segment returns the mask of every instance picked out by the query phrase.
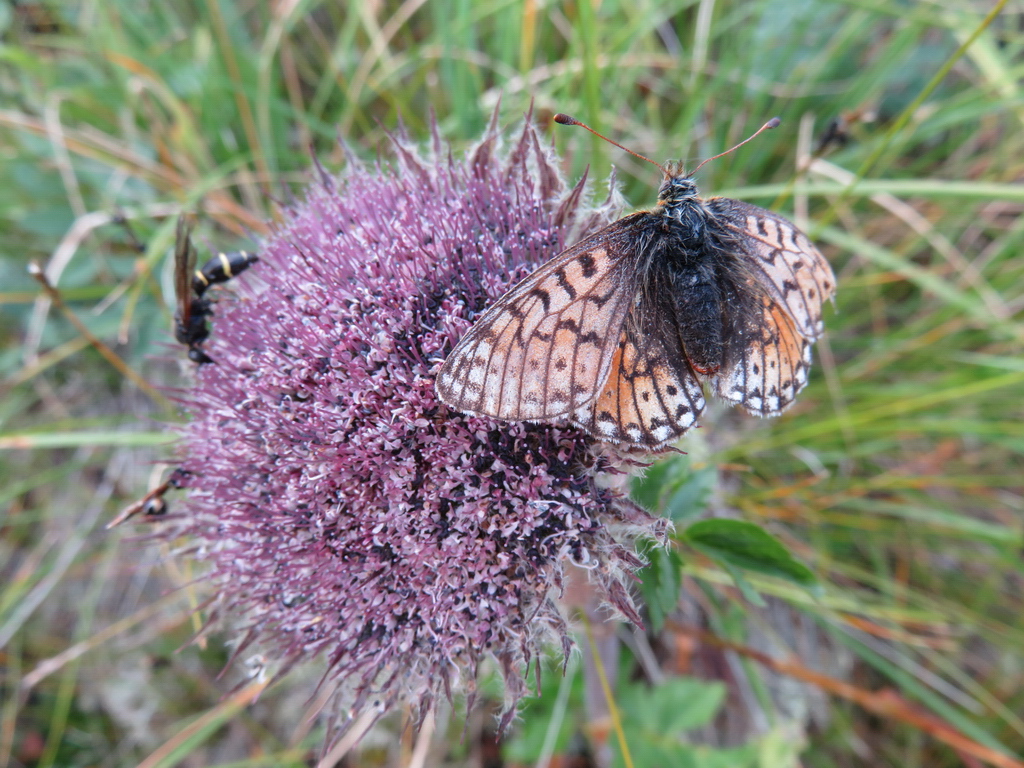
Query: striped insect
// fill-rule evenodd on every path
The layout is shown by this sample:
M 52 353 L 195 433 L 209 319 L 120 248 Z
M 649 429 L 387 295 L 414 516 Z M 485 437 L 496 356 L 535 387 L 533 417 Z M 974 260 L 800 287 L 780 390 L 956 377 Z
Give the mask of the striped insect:
M 211 300 L 205 296 L 206 290 L 212 285 L 223 283 L 238 275 L 258 260 L 256 255 L 246 251 L 219 253 L 204 264 L 201 269 L 195 269 L 196 253 L 191 238 L 191 224 L 186 216 L 182 214 L 177 221 L 175 252 L 175 287 L 178 306 L 175 316 L 175 337 L 178 342 L 189 347 L 188 358 L 199 365 L 213 362 L 200 345 L 209 337 L 209 326 L 207 320 L 213 313 Z

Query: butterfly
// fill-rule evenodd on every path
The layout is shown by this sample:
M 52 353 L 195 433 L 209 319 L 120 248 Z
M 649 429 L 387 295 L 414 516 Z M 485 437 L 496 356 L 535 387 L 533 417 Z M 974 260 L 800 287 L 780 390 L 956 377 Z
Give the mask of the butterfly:
M 601 441 L 627 449 L 659 450 L 694 426 L 705 406 L 704 384 L 719 397 L 762 417 L 785 411 L 808 380 L 812 343 L 823 333 L 822 306 L 834 293 L 835 279 L 828 262 L 806 236 L 785 218 L 760 207 L 725 197 L 700 198 L 693 177 L 678 163 L 656 164 L 664 174 L 655 208 L 628 215 L 561 252 L 505 293 L 478 318 L 444 361 L 435 379 L 438 398 L 453 410 L 515 421 L 568 421 Z M 556 122 L 592 129 L 571 117 L 556 114 Z M 730 152 L 779 122 L 775 118 Z

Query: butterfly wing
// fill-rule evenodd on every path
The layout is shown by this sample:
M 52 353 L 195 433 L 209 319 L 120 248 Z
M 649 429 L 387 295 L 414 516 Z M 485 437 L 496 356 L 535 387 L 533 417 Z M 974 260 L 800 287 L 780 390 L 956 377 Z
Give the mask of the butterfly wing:
M 799 332 L 794 321 L 787 311 L 767 292 L 755 290 L 754 295 L 745 304 L 744 316 L 738 320 L 745 330 L 733 334 L 727 339 L 723 365 L 719 373 L 711 381 L 718 396 L 741 406 L 754 415 L 765 416 L 776 415 L 791 405 L 797 393 L 806 385 L 811 361 L 811 341 Z
M 737 261 L 734 270 L 737 316 L 731 319 L 722 368 L 712 382 L 718 396 L 740 405 L 753 414 L 764 416 L 776 414 L 787 408 L 807 382 L 811 357 L 811 343 L 823 333 L 822 305 L 834 292 L 835 279 L 829 264 L 811 242 L 790 222 L 762 208 L 727 198 L 713 198 L 705 201 Z
M 814 341 L 823 331 L 822 310 L 824 302 L 833 296 L 836 281 L 829 264 L 811 241 L 789 221 L 763 208 L 728 198 L 711 198 L 703 201 L 716 222 L 745 258 L 745 267 L 792 318 L 799 333 Z
M 626 236 L 635 218 L 646 214 L 637 214 L 620 220 L 562 252 L 508 291 L 480 316 L 441 366 L 435 386 L 441 401 L 457 410 L 511 420 L 548 420 L 567 416 L 594 399 L 610 373 L 624 321 L 637 293 L 635 259 Z
M 677 439 L 695 423 L 705 404 L 702 388 L 682 355 L 677 336 L 673 339 L 669 328 L 663 324 L 642 334 L 634 330 L 634 323 L 627 321 L 612 359 L 611 372 L 597 399 L 572 415 L 572 422 L 600 440 L 653 451 Z

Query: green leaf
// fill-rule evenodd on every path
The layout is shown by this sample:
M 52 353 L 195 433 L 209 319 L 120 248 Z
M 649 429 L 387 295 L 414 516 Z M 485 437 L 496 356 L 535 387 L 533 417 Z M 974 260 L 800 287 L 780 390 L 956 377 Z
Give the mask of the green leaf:
M 648 610 L 652 630 L 657 633 L 664 625 L 665 617 L 675 609 L 679 601 L 681 562 L 679 555 L 673 550 L 656 545 L 648 554 L 650 563 L 638 574 L 641 579 L 641 591 Z
M 649 510 L 656 511 L 660 508 L 660 501 L 667 487 L 677 484 L 681 475 L 685 475 L 688 469 L 688 461 L 686 457 L 676 456 L 664 461 L 658 462 L 647 468 L 643 475 L 634 477 L 632 481 L 632 498 L 639 504 Z
M 702 766 L 702 762 L 695 759 L 694 747 L 685 742 L 685 733 L 711 722 L 724 702 L 726 688 L 721 682 L 708 682 L 694 678 L 676 678 L 654 687 L 643 684 L 635 684 L 625 687 L 616 699 L 623 716 L 623 731 L 635 765 L 666 766 Z M 616 752 L 615 766 L 624 765 L 617 751 L 618 745 L 613 742 Z
M 793 558 L 782 543 L 759 526 L 746 521 L 723 519 L 710 519 L 688 526 L 682 538 L 694 548 L 722 564 L 788 580 L 806 588 L 818 586 L 816 578 L 809 568 Z
M 670 496 L 665 504 L 665 516 L 678 523 L 694 517 L 704 512 L 707 507 L 707 500 L 715 486 L 718 476 L 717 469 L 711 465 L 692 472 L 688 478 Z
M 617 698 L 624 718 L 624 726 L 651 742 L 681 742 L 684 733 L 707 724 L 713 719 L 724 701 L 726 689 L 723 683 L 706 681 L 690 677 L 671 678 L 657 687 L 639 683 L 627 686 Z
M 705 510 L 707 499 L 717 480 L 717 470 L 712 465 L 693 470 L 688 456 L 675 456 L 652 465 L 642 477 L 634 478 L 632 485 L 632 498 L 644 507 L 678 522 L 696 516 Z

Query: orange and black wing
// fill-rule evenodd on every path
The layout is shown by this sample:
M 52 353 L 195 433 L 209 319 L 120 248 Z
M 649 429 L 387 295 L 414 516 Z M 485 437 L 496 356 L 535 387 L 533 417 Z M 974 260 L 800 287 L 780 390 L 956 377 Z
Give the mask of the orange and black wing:
M 620 337 L 612 362 L 610 374 L 596 399 L 572 415 L 572 421 L 599 440 L 646 450 L 654 450 L 676 440 L 695 424 L 705 405 L 702 387 L 683 356 L 677 335 L 663 323 L 643 334 L 635 330 L 635 325 L 629 320 Z
M 811 241 L 788 220 L 763 208 L 728 198 L 712 198 L 705 201 L 705 205 L 743 258 L 745 267 L 794 320 L 796 329 L 804 336 L 814 341 L 823 331 L 822 312 L 825 301 L 833 298 L 835 279 L 831 267 Z
M 510 420 L 551 420 L 569 416 L 595 399 L 613 369 L 623 325 L 637 294 L 636 264 L 627 233 L 633 216 L 624 218 L 557 255 L 503 295 L 478 318 L 445 361 L 437 376 L 436 389 L 441 400 L 455 410 Z
M 745 332 L 727 340 L 724 364 L 712 381 L 717 396 L 744 407 L 750 413 L 761 416 L 776 415 L 791 405 L 796 395 L 807 384 L 811 358 L 811 341 L 799 332 L 791 316 L 776 300 L 761 290 L 753 299 L 745 303 Z
M 823 333 L 822 304 L 833 296 L 835 280 L 830 266 L 814 245 L 789 221 L 762 208 L 726 198 L 712 198 L 706 202 L 736 259 L 735 272 L 743 300 L 736 303 L 743 317 L 735 318 L 733 334 L 727 340 L 723 367 L 712 382 L 718 396 L 740 405 L 753 414 L 764 416 L 776 414 L 788 407 L 807 382 L 811 358 L 811 343 Z

